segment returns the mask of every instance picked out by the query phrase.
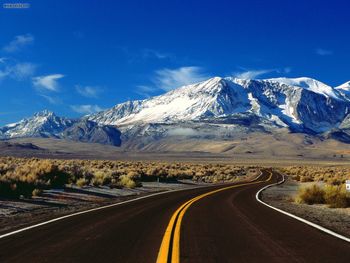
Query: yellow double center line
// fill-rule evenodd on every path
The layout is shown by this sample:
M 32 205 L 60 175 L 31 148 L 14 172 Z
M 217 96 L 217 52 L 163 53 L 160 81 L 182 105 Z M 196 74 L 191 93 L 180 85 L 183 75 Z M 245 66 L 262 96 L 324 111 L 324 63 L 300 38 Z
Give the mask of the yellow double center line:
M 270 174 L 269 178 L 264 181 L 257 181 L 246 183 L 239 184 L 227 187 L 222 188 L 209 192 L 203 194 L 193 198 L 186 202 L 178 208 L 172 216 L 164 234 L 159 252 L 158 253 L 157 263 L 180 263 L 180 235 L 181 223 L 185 213 L 190 206 L 197 201 L 207 196 L 226 190 L 242 186 L 255 184 L 268 181 L 272 178 L 272 174 L 273 173 L 269 172 Z

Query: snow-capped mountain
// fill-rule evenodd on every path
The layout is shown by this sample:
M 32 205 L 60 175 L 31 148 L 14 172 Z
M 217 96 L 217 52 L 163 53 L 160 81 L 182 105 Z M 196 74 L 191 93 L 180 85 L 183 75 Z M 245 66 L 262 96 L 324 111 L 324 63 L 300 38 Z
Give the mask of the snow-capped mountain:
M 138 123 L 172 123 L 182 121 L 189 121 L 198 120 L 204 117 L 220 116 L 226 114 L 231 114 L 243 111 L 248 109 L 248 101 L 245 101 L 241 94 L 243 95 L 243 87 L 236 85 L 232 88 L 233 83 L 229 83 L 222 78 L 216 77 L 200 83 L 183 87 L 169 92 L 163 95 L 146 100 L 138 101 L 131 101 L 117 105 L 111 109 L 89 117 L 89 119 L 103 124 L 124 125 L 128 125 Z
M 10 124 L 0 128 L 0 133 L 1 137 L 6 139 L 22 137 L 52 137 L 57 135 L 67 128 L 73 125 L 75 121 L 67 118 L 62 118 L 57 116 L 52 112 L 45 110 L 35 114 L 33 117 L 24 119 L 16 123 Z
M 254 132 L 272 133 L 282 131 L 297 132 L 322 136 L 326 138 L 340 138 L 350 143 L 350 81 L 337 87 L 332 87 L 314 79 L 308 78 L 279 78 L 256 80 L 215 77 L 202 82 L 178 88 L 159 96 L 148 99 L 131 101 L 119 104 L 110 109 L 75 120 L 60 118 L 47 111 L 34 115 L 34 117 L 0 128 L 0 138 L 31 137 L 52 137 L 65 138 L 89 142 L 98 142 L 116 145 L 120 144 L 120 132 L 113 129 L 120 129 L 123 143 L 134 142 L 140 139 L 143 145 L 153 141 L 170 137 L 218 139 L 227 139 L 234 138 L 241 134 L 247 134 Z
M 0 139 L 10 139 L 15 138 L 36 137 L 53 138 L 62 139 L 67 139 L 75 141 L 88 142 L 94 143 L 109 144 L 117 146 L 120 146 L 121 142 L 120 137 L 120 132 L 117 128 L 112 126 L 100 125 L 94 122 L 84 119 L 78 120 L 80 119 L 75 120 L 57 116 L 52 112 L 45 110 L 35 114 L 33 117 L 24 119 L 17 123 L 7 125 L 1 128 L 0 129 Z
M 140 101 L 131 101 L 117 105 L 110 109 L 90 116 L 89 119 L 102 124 L 116 125 L 120 127 L 153 123 L 164 123 L 168 124 L 181 122 L 211 120 L 236 117 L 242 115 L 252 114 L 269 122 L 273 125 L 289 128 L 294 131 L 303 131 L 317 133 L 321 133 L 338 126 L 349 112 L 350 106 L 349 99 L 336 88 L 333 88 L 319 81 L 309 78 L 280 78 L 260 80 L 247 80 L 232 78 L 224 78 L 216 77 L 203 82 L 178 88 L 163 95 Z

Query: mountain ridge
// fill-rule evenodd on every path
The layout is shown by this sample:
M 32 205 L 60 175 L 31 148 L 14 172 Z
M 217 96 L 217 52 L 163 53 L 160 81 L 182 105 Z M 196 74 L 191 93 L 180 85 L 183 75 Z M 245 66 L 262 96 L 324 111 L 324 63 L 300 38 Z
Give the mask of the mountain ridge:
M 20 122 L 0 128 L 0 138 L 4 139 L 24 137 L 50 137 L 65 138 L 88 142 L 94 138 L 92 142 L 120 145 L 119 141 L 138 140 L 140 144 L 146 144 L 161 139 L 178 136 L 174 131 L 182 131 L 181 140 L 189 137 L 230 139 L 242 133 L 260 132 L 275 133 L 282 129 L 295 132 L 320 136 L 324 138 L 340 138 L 341 141 L 350 142 L 350 93 L 347 88 L 348 82 L 337 87 L 333 87 L 314 79 L 305 77 L 297 78 L 246 79 L 214 77 L 207 80 L 178 88 L 161 95 L 142 100 L 129 101 L 118 104 L 109 109 L 77 119 L 60 118 L 48 111 L 44 111 Z M 96 133 L 103 133 L 98 141 L 92 131 Z M 83 137 L 76 134 L 82 131 L 83 126 Z M 117 129 L 121 134 L 116 131 L 110 129 Z

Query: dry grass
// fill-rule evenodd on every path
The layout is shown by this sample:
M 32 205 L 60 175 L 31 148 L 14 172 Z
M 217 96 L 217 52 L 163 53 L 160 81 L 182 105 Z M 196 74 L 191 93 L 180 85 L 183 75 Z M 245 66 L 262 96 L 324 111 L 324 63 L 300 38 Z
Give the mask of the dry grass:
M 0 159 L 0 196 L 12 197 L 16 198 L 21 196 L 28 197 L 41 194 L 42 190 L 54 188 L 62 188 L 69 184 L 73 184 L 81 187 L 89 185 L 98 186 L 106 185 L 107 186 L 120 188 L 125 187 L 130 188 L 137 187 L 142 185 L 141 181 L 175 181 L 179 179 L 189 179 L 200 182 L 229 182 L 237 180 L 237 178 L 243 175 L 257 173 L 257 167 L 249 167 L 226 164 L 217 164 L 185 163 L 147 162 L 137 161 L 133 162 L 129 161 L 80 160 L 58 160 L 31 158 L 23 158 L 5 157 Z
M 345 187 L 341 186 L 331 185 L 326 185 L 323 187 L 313 184 L 312 186 L 306 187 L 302 187 L 300 188 L 294 202 L 303 203 L 311 205 L 314 204 L 326 204 L 332 208 L 345 208 L 350 206 L 350 194 L 346 192 Z
M 349 207 L 350 205 L 350 196 L 346 191 L 345 187 L 343 186 L 326 185 L 324 188 L 324 195 L 325 203 L 329 205 L 332 208 L 342 208 Z
M 350 169 L 345 167 L 328 167 L 306 166 L 290 166 L 280 169 L 285 173 L 295 180 L 301 182 L 323 182 L 327 184 L 334 185 L 341 185 L 345 183 L 345 180 L 350 179 Z
M 312 185 L 311 187 L 304 187 L 299 189 L 297 196 L 294 200 L 298 203 L 305 203 L 310 205 L 315 204 L 323 204 L 325 200 L 324 197 L 324 190 L 320 188 L 320 187 L 316 185 Z
M 345 181 L 350 178 L 350 169 L 346 167 L 327 167 L 305 166 L 291 166 L 280 169 L 294 180 L 304 183 L 305 182 L 321 182 L 325 185 L 322 187 L 315 184 L 309 187 L 301 187 L 295 199 L 296 202 L 310 204 L 326 204 L 330 207 L 335 208 L 342 208 L 350 206 L 350 198 L 349 193 L 346 192 L 345 187 Z

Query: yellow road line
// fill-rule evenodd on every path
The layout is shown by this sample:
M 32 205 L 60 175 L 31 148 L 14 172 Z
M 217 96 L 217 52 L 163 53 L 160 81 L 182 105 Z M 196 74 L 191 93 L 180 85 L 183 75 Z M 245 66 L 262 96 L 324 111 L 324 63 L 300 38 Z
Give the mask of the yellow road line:
M 160 248 L 157 259 L 157 263 L 170 263 L 168 262 L 176 263 L 180 263 L 180 237 L 181 223 L 184 216 L 187 210 L 192 204 L 201 199 L 207 196 L 226 190 L 243 186 L 255 184 L 269 181 L 272 177 L 272 172 L 269 172 L 270 174 L 269 178 L 264 181 L 257 181 L 246 183 L 239 184 L 227 187 L 222 188 L 202 194 L 198 196 L 191 199 L 180 206 L 174 213 L 171 218 L 164 234 Z M 171 239 L 173 233 L 172 247 L 171 244 Z M 171 252 L 171 256 L 169 253 L 171 248 Z

